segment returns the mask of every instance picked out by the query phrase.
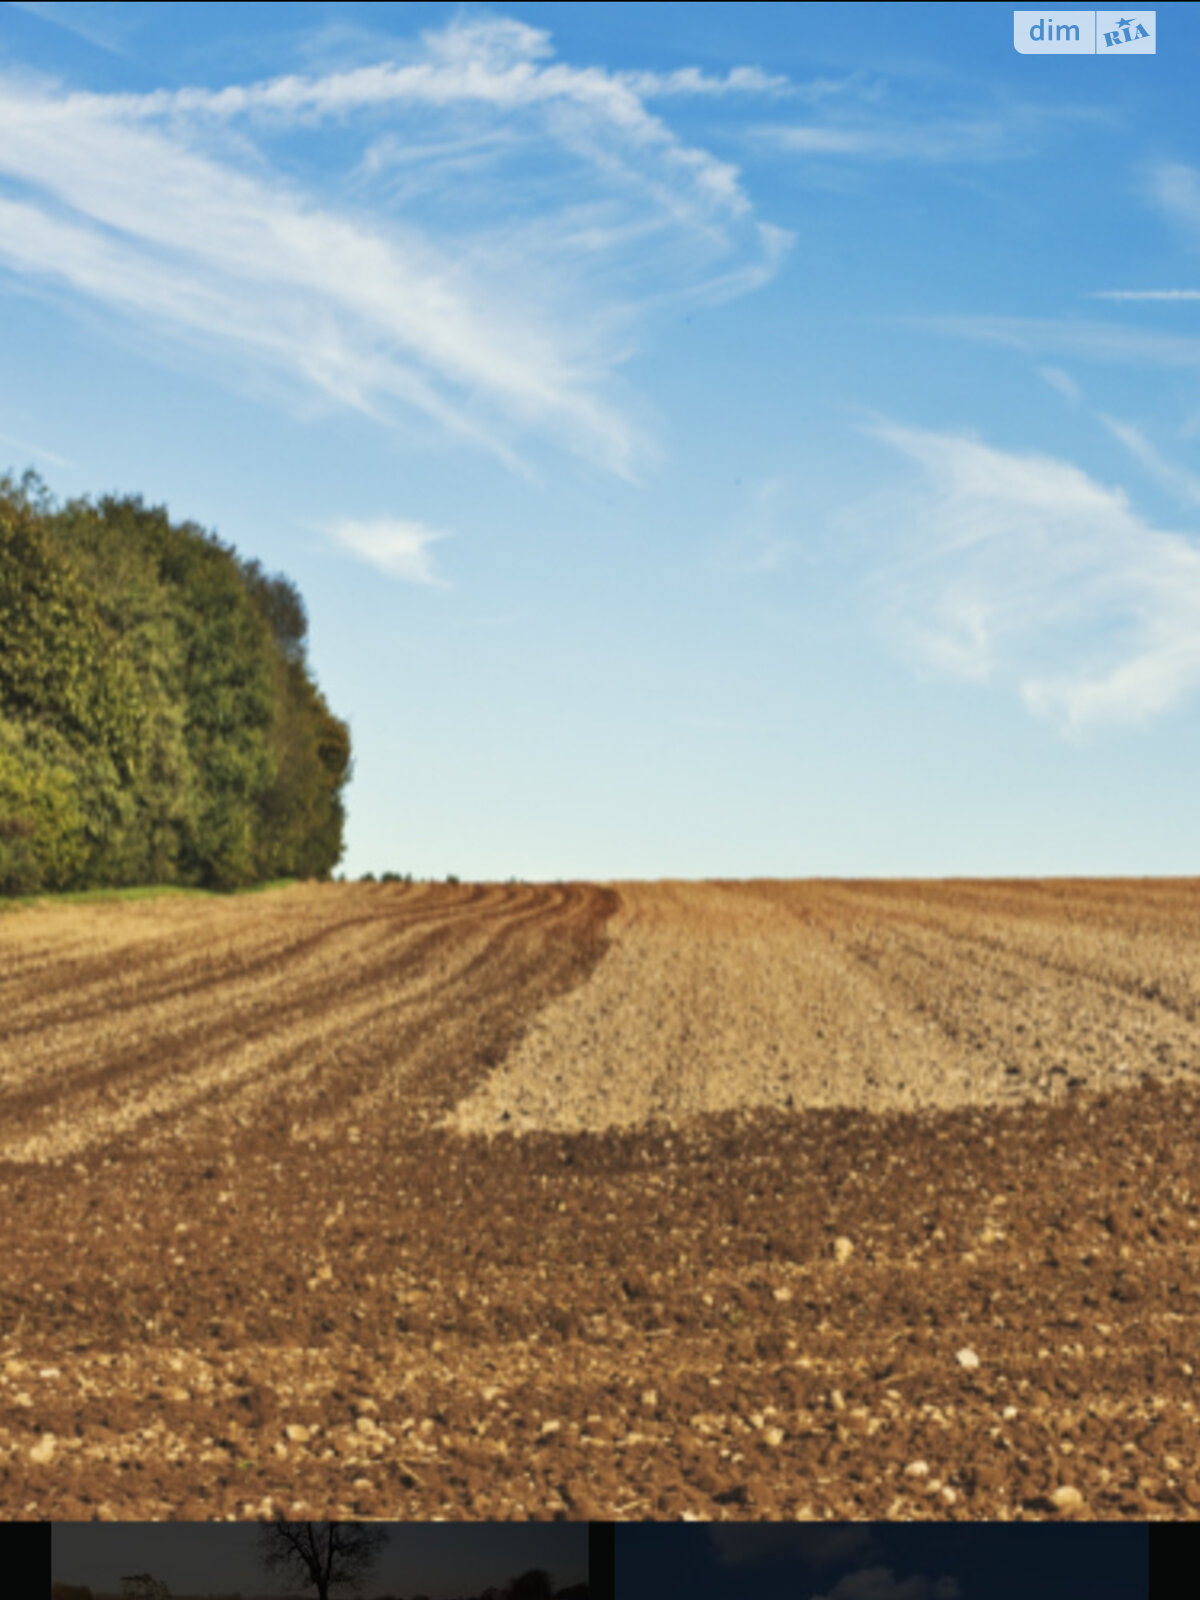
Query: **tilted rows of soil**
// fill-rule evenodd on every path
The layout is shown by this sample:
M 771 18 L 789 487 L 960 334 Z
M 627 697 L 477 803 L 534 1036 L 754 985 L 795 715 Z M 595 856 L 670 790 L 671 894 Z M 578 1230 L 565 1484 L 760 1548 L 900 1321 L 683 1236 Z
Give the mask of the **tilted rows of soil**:
M 1196 1012 L 1200 941 L 1195 884 L 801 885 L 510 888 L 323 886 L 223 902 L 176 901 L 23 911 L 0 919 L 0 1198 L 9 1246 L 0 1265 L 0 1511 L 57 1518 L 256 1515 L 849 1517 L 1200 1517 L 1200 1179 Z M 560 1082 L 549 1106 L 525 1068 L 532 1055 Z M 646 982 L 626 970 L 630 939 L 643 941 Z M 654 1123 L 589 1130 L 628 1117 L 627 1098 Z M 474 1114 L 500 1135 L 458 1131 Z M 575 1043 L 547 1059 L 550 1036 Z
M 73 907 L 40 906 L 0 922 L 0 1160 L 50 1161 L 97 1148 L 122 1135 L 136 1134 L 138 1150 L 250 1129 L 288 1139 L 360 1138 L 369 1122 L 384 1123 L 399 1108 L 410 1126 L 445 1108 L 505 1051 L 525 1014 L 591 969 L 602 948 L 601 927 L 617 901 L 614 892 L 587 887 L 345 889 L 329 885 L 228 901 L 179 899 Z
M 847 885 L 782 882 L 741 884 L 631 884 L 619 886 L 622 906 L 610 924 L 611 951 L 590 982 L 565 994 L 534 1020 L 519 1048 L 457 1109 L 452 1123 L 462 1130 L 606 1128 L 755 1106 L 905 1110 L 1017 1102 L 1082 1088 L 1116 1087 L 1144 1068 L 1163 1078 L 1200 1077 L 1200 897 L 1194 885 Z

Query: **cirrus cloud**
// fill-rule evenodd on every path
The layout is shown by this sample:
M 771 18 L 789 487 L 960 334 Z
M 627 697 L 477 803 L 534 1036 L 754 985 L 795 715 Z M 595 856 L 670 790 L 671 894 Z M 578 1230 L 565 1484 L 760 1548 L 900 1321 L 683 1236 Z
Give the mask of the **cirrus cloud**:
M 972 437 L 886 423 L 866 429 L 913 464 L 913 479 L 858 506 L 850 518 L 881 556 L 869 582 L 882 626 L 903 654 L 925 671 L 1016 692 L 1030 711 L 1073 736 L 1138 725 L 1172 710 L 1200 688 L 1200 542 L 1184 533 L 1155 527 L 1135 509 L 1125 490 L 1098 482 L 1073 464 L 1045 455 L 1004 451 Z
M 620 73 L 558 61 L 548 34 L 509 18 L 459 20 L 408 45 L 405 57 L 337 73 L 135 94 L 96 94 L 9 73 L 0 80 L 0 273 L 68 304 L 103 308 L 113 325 L 152 330 L 162 355 L 183 347 L 223 377 L 248 368 L 391 426 L 409 411 L 521 468 L 527 441 L 545 441 L 629 478 L 654 451 L 646 426 L 617 380 L 646 314 L 668 302 L 714 301 L 751 290 L 778 270 L 790 237 L 758 219 L 733 164 L 680 137 L 646 100 L 775 93 L 779 81 L 755 68 L 736 68 L 720 80 L 686 67 L 664 75 Z M 311 132 L 337 121 L 337 163 Z

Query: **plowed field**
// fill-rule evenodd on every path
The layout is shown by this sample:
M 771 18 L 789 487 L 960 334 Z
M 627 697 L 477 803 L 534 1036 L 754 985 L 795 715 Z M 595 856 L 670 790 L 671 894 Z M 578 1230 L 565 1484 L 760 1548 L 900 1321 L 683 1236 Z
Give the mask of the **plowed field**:
M 401 1517 L 1200 1517 L 1200 883 L 1168 881 L 298 887 L 247 898 L 37 906 L 0 915 L 0 1514 L 60 1518 L 309 1515 Z

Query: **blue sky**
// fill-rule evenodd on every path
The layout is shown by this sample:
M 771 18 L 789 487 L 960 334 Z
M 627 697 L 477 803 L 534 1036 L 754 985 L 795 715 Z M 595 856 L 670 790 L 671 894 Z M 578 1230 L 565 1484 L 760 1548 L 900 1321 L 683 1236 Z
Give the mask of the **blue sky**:
M 345 871 L 540 878 L 1196 873 L 1200 764 L 1200 130 L 1190 98 L 1200 64 L 1200 5 L 1161 9 L 1157 54 L 1123 59 L 1016 54 L 1011 7 L 959 5 L 274 5 L 36 4 L 0 6 L 0 464 L 36 468 L 59 495 L 136 491 L 294 578 L 307 600 L 315 674 L 355 738 Z

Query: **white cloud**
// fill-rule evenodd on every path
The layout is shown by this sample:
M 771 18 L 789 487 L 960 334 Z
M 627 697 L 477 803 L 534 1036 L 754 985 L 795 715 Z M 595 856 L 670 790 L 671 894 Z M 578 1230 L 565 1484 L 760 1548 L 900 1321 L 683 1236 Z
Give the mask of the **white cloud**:
M 1200 687 L 1200 544 L 1181 533 L 1156 529 L 1134 510 L 1124 490 L 1099 483 L 1073 465 L 1047 456 L 1004 452 L 970 437 L 884 424 L 866 430 L 909 459 L 916 469 L 913 483 L 887 491 L 858 507 L 850 520 L 866 529 L 876 550 L 886 537 L 888 557 L 878 561 L 870 584 L 882 625 L 904 655 L 923 669 L 1017 693 L 1029 710 L 1071 736 L 1134 725 L 1172 710 Z
M 789 92 L 792 86 L 785 76 L 767 73 L 758 67 L 736 67 L 721 77 L 713 77 L 692 66 L 665 73 L 645 72 L 626 72 L 618 75 L 620 81 L 634 93 L 644 98 L 684 95 L 720 96 L 739 93 L 762 94 L 781 94 Z
M 75 464 L 50 450 L 6 433 L 0 433 L 0 443 L 47 461 L 54 465 L 68 469 L 73 468 Z
M 1154 479 L 1184 504 L 1200 507 L 1200 476 L 1168 460 L 1139 429 L 1132 425 L 1107 416 L 1100 416 L 1099 421 L 1117 439 Z
M 1091 298 L 1119 301 L 1183 301 L 1200 300 L 1200 289 L 1159 289 L 1155 290 L 1109 290 L 1092 292 Z
M 596 67 L 575 68 L 556 61 L 549 33 L 511 18 L 456 19 L 443 29 L 423 34 L 424 59 L 402 64 L 387 62 L 317 77 L 290 75 L 254 84 L 215 90 L 193 88 L 112 99 L 129 116 L 202 116 L 224 120 L 260 116 L 304 120 L 379 108 L 480 109 L 511 115 L 540 109 L 557 116 L 554 132 L 563 144 L 602 169 L 655 192 L 677 212 L 705 219 L 712 208 L 745 215 L 751 210 L 736 168 L 701 149 L 684 145 L 642 102 L 651 95 L 769 92 L 786 82 L 751 68 L 734 68 L 722 81 L 688 68 L 668 74 L 610 73 Z
M 814 125 L 810 126 L 793 126 L 762 131 L 777 148 L 788 152 L 803 153 L 860 153 L 879 148 L 879 138 L 863 130 Z
M 429 548 L 434 542 L 449 536 L 444 532 L 414 521 L 387 517 L 366 520 L 342 519 L 327 530 L 334 540 L 386 575 L 415 583 L 444 585 L 444 581 L 434 573 Z
M 1200 238 L 1200 171 L 1181 163 L 1161 163 L 1151 170 L 1149 188 L 1151 201 L 1175 223 Z
M 776 1564 L 789 1559 L 811 1568 L 838 1564 L 854 1558 L 864 1559 L 875 1542 L 875 1532 L 869 1525 L 849 1524 L 825 1527 L 818 1525 L 756 1524 L 733 1525 L 711 1524 L 707 1531 L 717 1559 L 725 1566 L 750 1566 L 765 1562 Z M 812 1600 L 959 1600 L 960 1590 L 957 1580 L 946 1575 L 931 1583 L 923 1574 L 897 1580 L 892 1570 L 881 1565 L 867 1565 L 845 1574 L 823 1594 Z
M 830 120 L 811 124 L 762 124 L 753 130 L 754 139 L 783 153 L 857 156 L 874 161 L 905 161 L 946 163 L 1030 157 L 1043 147 L 1046 134 L 1057 126 L 1108 121 L 1109 113 L 1095 108 L 999 102 L 993 109 L 929 118 L 914 110 L 842 106 Z M 868 90 L 850 81 L 841 86 L 846 100 L 882 100 L 887 92 L 878 86 Z
M 872 1566 L 847 1574 L 823 1596 L 816 1600 L 927 1600 L 930 1588 L 927 1578 L 919 1575 L 903 1580 L 897 1580 L 890 1569 L 880 1566 Z
M 1048 318 L 1026 318 L 963 314 L 898 319 L 907 325 L 931 332 L 1038 353 L 1058 353 L 1094 361 L 1154 367 L 1185 368 L 1200 366 L 1200 338 L 1185 337 L 1115 324 Z
M 1048 384 L 1072 402 L 1077 402 L 1081 396 L 1079 386 L 1069 374 L 1059 368 L 1047 365 L 1042 365 L 1037 368 L 1038 375 Z
M 127 16 L 123 23 L 114 18 L 112 6 L 80 3 L 66 4 L 41 3 L 37 0 L 13 0 L 14 7 L 74 34 L 106 52 L 123 56 L 129 53 L 113 36 L 129 29 L 131 19 Z
M 405 407 L 517 464 L 521 439 L 539 435 L 629 477 L 649 450 L 645 430 L 614 383 L 646 308 L 675 298 L 717 299 L 752 289 L 775 272 L 790 237 L 755 220 L 736 167 L 682 140 L 646 106 L 632 79 L 555 60 L 549 35 L 515 20 L 485 17 L 424 35 L 407 60 L 244 85 L 123 95 L 72 93 L 24 78 L 0 82 L 0 265 L 23 279 L 100 305 L 228 367 L 250 364 L 388 423 Z M 333 117 L 355 153 L 350 174 L 305 165 L 286 141 Z M 748 68 L 716 81 L 682 68 L 657 86 L 671 95 L 769 92 L 773 79 Z M 443 181 L 448 160 L 457 163 L 454 182 Z

